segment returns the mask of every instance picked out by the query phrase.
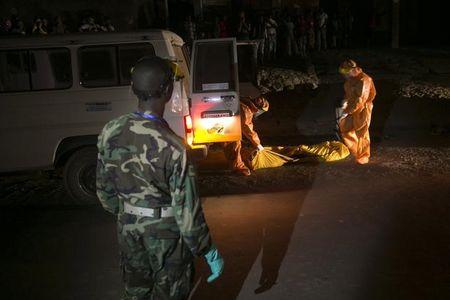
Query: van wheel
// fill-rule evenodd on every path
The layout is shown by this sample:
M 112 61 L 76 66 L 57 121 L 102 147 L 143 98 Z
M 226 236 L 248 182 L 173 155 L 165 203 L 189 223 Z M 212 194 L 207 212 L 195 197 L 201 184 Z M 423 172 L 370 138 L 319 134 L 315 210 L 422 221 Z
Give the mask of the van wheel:
M 85 147 L 72 154 L 65 165 L 63 175 L 64 179 L 64 183 L 66 190 L 76 204 L 100 204 L 96 195 L 96 167 L 97 149 L 94 147 Z

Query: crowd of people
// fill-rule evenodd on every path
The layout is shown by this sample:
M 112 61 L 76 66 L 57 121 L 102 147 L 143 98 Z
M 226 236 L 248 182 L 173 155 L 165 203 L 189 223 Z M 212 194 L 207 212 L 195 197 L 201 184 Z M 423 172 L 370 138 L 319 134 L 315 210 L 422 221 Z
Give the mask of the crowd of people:
M 300 56 L 304 57 L 313 51 L 322 51 L 331 48 L 344 48 L 349 46 L 353 24 L 353 17 L 349 9 L 342 12 L 329 14 L 320 8 L 312 8 L 308 9 L 291 11 L 287 10 L 270 12 L 241 11 L 237 16 L 222 15 L 212 18 L 207 14 L 202 18 L 195 18 L 188 14 L 181 26 L 171 29 L 183 36 L 185 41 L 190 44 L 196 39 L 235 37 L 239 40 L 258 40 L 258 57 L 263 61 L 270 61 L 280 57 Z M 37 35 L 60 34 L 71 32 L 112 32 L 117 30 L 110 18 L 99 15 L 95 17 L 91 15 L 79 18 L 70 18 L 61 16 L 51 17 L 37 17 L 30 23 L 25 22 L 20 18 L 17 9 L 11 9 L 10 16 L 2 19 L 0 23 L 0 35 L 26 35 L 33 34 Z
M 214 22 L 196 21 L 190 15 L 185 19 L 183 37 L 189 43 L 196 39 L 234 37 L 240 40 L 258 40 L 258 46 L 259 56 L 268 61 L 280 56 L 306 56 L 313 51 L 322 51 L 331 48 L 343 48 L 349 46 L 353 24 L 353 17 L 349 9 L 341 13 L 332 13 L 330 17 L 322 8 L 299 10 L 293 13 L 287 11 L 271 13 L 240 12 L 238 18 L 231 18 L 227 15 L 214 18 Z
M 21 19 L 17 10 L 12 8 L 8 17 L 3 17 L 0 22 L 0 35 L 37 35 L 62 34 L 72 32 L 110 32 L 117 31 L 110 18 L 106 17 L 100 17 L 101 22 L 97 22 L 93 16 L 89 16 L 81 19 L 81 21 L 73 21 L 67 22 L 63 16 L 59 15 L 55 17 L 45 16 L 36 16 L 32 22 L 26 22 Z

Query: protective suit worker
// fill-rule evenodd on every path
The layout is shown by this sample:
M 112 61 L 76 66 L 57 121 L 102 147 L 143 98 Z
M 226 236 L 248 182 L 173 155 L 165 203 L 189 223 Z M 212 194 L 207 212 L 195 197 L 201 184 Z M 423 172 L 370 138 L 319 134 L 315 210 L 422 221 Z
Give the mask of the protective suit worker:
M 376 90 L 372 78 L 362 71 L 353 60 L 346 60 L 340 66 L 339 71 L 346 79 L 344 86 L 345 95 L 342 107 L 342 115 L 338 122 L 341 136 L 344 143 L 349 149 L 351 153 L 359 164 L 365 164 L 369 162 L 370 154 L 370 140 L 369 129 L 374 99 L 376 95 Z
M 269 102 L 263 97 L 260 96 L 255 98 L 247 97 L 241 98 L 240 103 L 241 124 L 242 128 L 242 135 L 249 140 L 254 147 L 258 149 L 258 151 L 264 150 L 257 132 L 254 130 L 253 119 L 268 111 L 269 107 Z M 233 170 L 242 175 L 247 176 L 251 175 L 250 169 L 245 164 L 242 159 L 241 152 L 242 144 L 241 141 L 225 143 L 224 151 L 227 159 L 230 163 Z
M 156 57 L 148 57 L 140 60 L 132 70 L 132 88 L 139 101 L 137 110 L 119 117 L 106 124 L 98 140 L 97 185 L 97 194 L 104 209 L 117 217 L 117 229 L 121 258 L 121 266 L 125 287 L 123 299 L 187 299 L 192 287 L 194 264 L 194 256 L 203 256 L 210 267 L 212 273 L 207 282 L 213 281 L 222 274 L 224 262 L 218 251 L 212 242 L 209 230 L 203 212 L 196 185 L 196 172 L 189 158 L 184 141 L 173 132 L 163 118 L 165 105 L 171 98 L 175 76 L 169 61 Z

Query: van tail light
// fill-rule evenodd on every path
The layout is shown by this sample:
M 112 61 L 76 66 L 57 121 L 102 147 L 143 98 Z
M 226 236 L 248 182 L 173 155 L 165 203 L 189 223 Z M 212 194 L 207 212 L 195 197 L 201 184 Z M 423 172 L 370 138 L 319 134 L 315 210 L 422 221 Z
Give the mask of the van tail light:
M 190 115 L 188 115 L 184 117 L 184 120 L 186 132 L 186 141 L 188 145 L 192 145 L 193 143 L 194 136 L 193 135 L 193 126 L 192 119 Z

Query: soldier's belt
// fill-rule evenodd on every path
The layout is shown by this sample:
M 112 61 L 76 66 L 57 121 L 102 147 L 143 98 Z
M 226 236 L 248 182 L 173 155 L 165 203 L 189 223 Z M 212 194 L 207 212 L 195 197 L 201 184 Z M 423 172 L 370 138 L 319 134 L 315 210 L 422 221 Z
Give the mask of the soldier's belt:
M 124 212 L 130 214 L 139 216 L 143 216 L 155 218 L 165 218 L 172 217 L 174 216 L 174 212 L 172 207 L 164 207 L 158 208 L 152 209 L 154 208 L 149 208 L 137 207 L 125 202 L 124 205 Z

